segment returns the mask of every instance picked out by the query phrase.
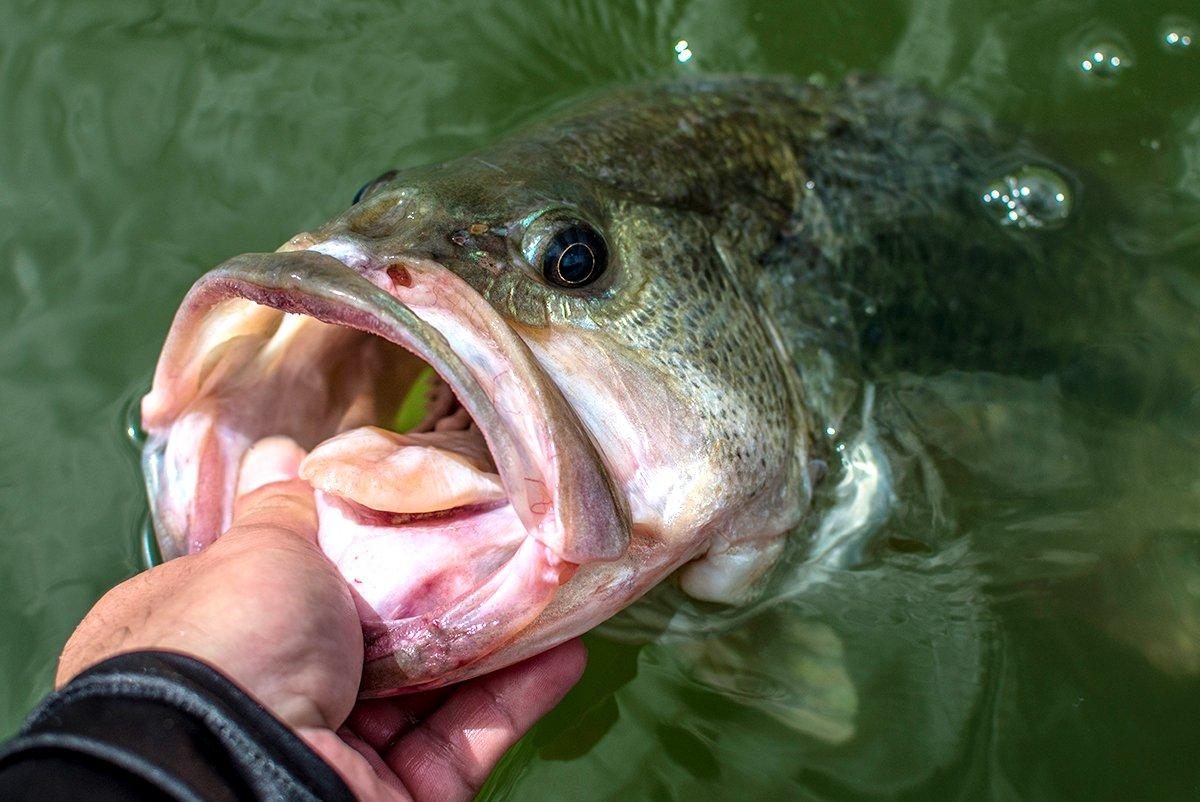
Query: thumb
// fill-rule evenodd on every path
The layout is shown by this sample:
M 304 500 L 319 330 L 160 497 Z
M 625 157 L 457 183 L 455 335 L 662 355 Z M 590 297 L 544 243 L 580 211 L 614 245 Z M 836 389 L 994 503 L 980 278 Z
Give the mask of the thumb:
M 299 467 L 307 453 L 296 442 L 286 437 L 278 436 L 261 439 L 247 451 L 241 462 L 234 505 L 234 512 L 230 535 L 265 529 L 290 531 L 310 541 L 316 541 L 317 521 L 312 488 L 298 477 Z

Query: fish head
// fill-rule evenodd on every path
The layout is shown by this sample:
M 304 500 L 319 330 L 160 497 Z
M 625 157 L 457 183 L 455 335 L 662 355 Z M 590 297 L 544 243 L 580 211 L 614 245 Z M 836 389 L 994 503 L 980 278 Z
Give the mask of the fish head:
M 552 647 L 612 616 L 683 564 L 694 561 L 686 587 L 695 595 L 719 600 L 754 581 L 765 563 L 752 557 L 772 548 L 799 519 L 811 496 L 803 402 L 783 345 L 740 273 L 740 246 L 702 213 L 658 202 L 596 173 L 564 166 L 561 151 L 525 145 L 379 178 L 341 215 L 270 253 L 238 256 L 199 279 L 180 307 L 143 406 L 147 479 L 160 542 L 167 556 L 199 550 L 228 527 L 241 456 L 259 438 L 283 435 L 311 450 L 304 475 L 317 487 L 321 546 L 354 589 L 367 643 L 364 696 L 376 696 L 434 687 L 491 671 Z M 389 416 L 426 366 L 431 367 L 480 442 L 477 454 L 441 436 L 441 422 L 414 435 L 384 431 Z

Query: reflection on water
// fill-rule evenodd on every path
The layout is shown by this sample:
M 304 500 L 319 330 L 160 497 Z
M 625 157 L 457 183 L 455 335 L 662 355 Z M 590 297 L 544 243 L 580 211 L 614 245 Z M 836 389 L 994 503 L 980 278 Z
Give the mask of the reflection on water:
M 231 254 L 265 249 L 337 211 L 358 186 L 385 167 L 442 159 L 483 143 L 558 102 L 601 86 L 654 76 L 740 71 L 785 73 L 830 83 L 855 70 L 920 83 L 1031 143 L 1030 159 L 995 165 L 995 183 L 963 189 L 1022 253 L 1002 276 L 1017 287 L 1032 340 L 1052 344 L 1030 357 L 1011 341 L 984 355 L 916 330 L 905 344 L 873 337 L 881 366 L 868 380 L 821 369 L 821 355 L 805 352 L 826 433 L 828 472 L 816 508 L 758 600 L 736 611 L 690 601 L 670 582 L 588 638 L 593 660 L 581 686 L 504 761 L 483 798 L 1191 798 L 1200 782 L 1193 746 L 1200 695 L 1200 325 L 1200 65 L 1194 9 L 1164 1 L 1003 4 L 927 0 L 785 4 L 728 0 L 617 3 L 518 1 L 427 4 L 234 2 L 93 4 L 55 0 L 0 6 L 0 403 L 0 588 L 0 729 L 10 732 L 49 682 L 55 653 L 84 609 L 110 585 L 138 569 L 145 514 L 134 455 L 124 432 L 180 295 L 201 271 Z M 836 313 L 886 333 L 872 297 Z M 940 286 L 946 300 L 977 287 Z M 894 358 L 903 345 L 929 361 Z
M 1160 27 L 1160 44 L 1171 52 L 1182 54 L 1187 53 L 1193 45 L 1196 35 L 1196 24 L 1189 19 L 1181 17 L 1167 17 Z
M 1133 59 L 1126 47 L 1109 40 L 1086 44 L 1078 57 L 1078 69 L 1089 79 L 1100 82 L 1113 81 L 1133 67 Z

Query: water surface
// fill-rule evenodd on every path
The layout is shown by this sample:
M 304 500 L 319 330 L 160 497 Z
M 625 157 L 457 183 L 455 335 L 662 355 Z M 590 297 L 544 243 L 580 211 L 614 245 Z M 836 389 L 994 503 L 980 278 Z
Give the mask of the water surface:
M 343 209 L 359 185 L 384 169 L 450 157 L 491 140 L 549 106 L 588 90 L 644 78 L 738 71 L 830 80 L 856 70 L 923 84 L 1028 138 L 1072 188 L 1066 226 L 1013 235 L 1059 238 L 1077 247 L 1079 287 L 1120 275 L 1120 305 L 1083 293 L 1087 347 L 1046 364 L 1037 375 L 959 372 L 891 381 L 830 440 L 839 457 L 808 532 L 846 526 L 828 517 L 852 502 L 836 489 L 845 472 L 892 465 L 894 494 L 850 544 L 854 558 L 819 571 L 796 557 L 751 610 L 727 611 L 688 602 L 670 584 L 587 639 L 593 660 L 581 685 L 507 757 L 481 796 L 490 799 L 1193 798 L 1200 790 L 1195 711 L 1200 710 L 1200 414 L 1194 363 L 1200 353 L 1200 9 L 1178 1 L 854 2 L 412 2 L 71 2 L 47 0 L 0 5 L 0 678 L 0 732 L 10 733 L 50 684 L 55 656 L 74 625 L 100 593 L 139 570 L 146 508 L 127 427 L 179 298 L 200 273 L 235 253 L 267 250 Z

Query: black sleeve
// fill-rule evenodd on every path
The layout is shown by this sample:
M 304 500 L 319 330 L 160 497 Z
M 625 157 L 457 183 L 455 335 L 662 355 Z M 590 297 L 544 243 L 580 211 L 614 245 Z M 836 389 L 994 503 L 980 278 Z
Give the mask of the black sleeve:
M 88 670 L 39 704 L 15 739 L 0 747 L 0 800 L 354 800 L 339 776 L 281 722 L 222 675 L 203 663 L 176 653 L 142 652 L 116 656 Z

